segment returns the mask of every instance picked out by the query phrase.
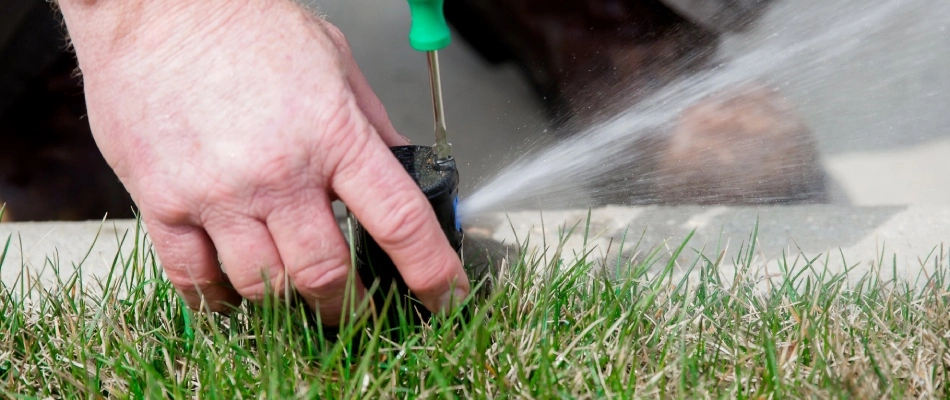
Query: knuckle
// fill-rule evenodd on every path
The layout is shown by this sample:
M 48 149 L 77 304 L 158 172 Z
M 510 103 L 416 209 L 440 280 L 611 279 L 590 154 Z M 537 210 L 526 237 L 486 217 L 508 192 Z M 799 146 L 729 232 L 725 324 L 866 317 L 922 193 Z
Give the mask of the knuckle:
M 339 28 L 332 24 L 328 22 L 324 21 L 322 25 L 324 31 L 332 42 L 340 50 L 346 52 L 350 52 L 350 47 L 343 33 Z
M 193 213 L 188 201 L 185 196 L 181 195 L 180 190 L 161 184 L 166 180 L 158 179 L 141 179 L 137 189 L 131 194 L 141 211 L 146 223 L 155 222 L 171 226 L 187 224 L 192 220 Z
M 176 205 L 171 202 L 151 202 L 146 200 L 141 203 L 141 211 L 144 215 L 148 215 L 151 217 L 146 219 L 146 226 L 149 219 L 156 219 L 168 224 L 181 224 L 190 222 L 192 215 L 191 210 L 181 205 Z
M 261 163 L 250 175 L 245 193 L 240 194 L 243 198 L 237 199 L 231 199 L 231 201 L 239 200 L 261 209 L 256 214 L 265 214 L 281 203 L 291 200 L 300 198 L 303 193 L 308 193 L 310 188 L 323 185 L 320 178 L 311 172 L 310 160 L 306 156 L 290 155 L 284 155 L 271 158 Z
M 164 269 L 168 280 L 172 285 L 180 290 L 190 292 L 194 292 L 196 287 L 195 282 L 192 278 L 186 275 L 180 274 L 178 271 L 167 266 L 165 266 Z
M 379 244 L 392 251 L 400 251 L 415 243 L 418 236 L 425 228 L 429 219 L 433 217 L 432 212 L 429 208 L 415 202 L 397 203 L 391 208 L 391 212 L 383 215 L 379 220 L 377 232 L 374 236 Z
M 283 272 L 281 268 L 263 268 L 255 270 L 244 271 L 243 275 L 239 274 L 230 277 L 234 289 L 242 296 L 252 301 L 261 301 L 267 296 L 279 295 L 284 291 L 285 285 Z
M 251 210 L 247 207 L 247 203 L 237 188 L 221 185 L 216 185 L 201 194 L 202 198 L 193 203 L 195 218 L 200 224 L 208 228 L 229 226 L 236 216 L 249 214 Z
M 345 288 L 349 273 L 346 263 L 338 259 L 326 259 L 292 273 L 291 279 L 298 290 L 309 294 L 319 299 L 330 298 L 341 292 Z
M 407 279 L 407 284 L 411 285 L 412 289 L 418 293 L 431 295 L 445 290 L 453 284 L 458 284 L 463 286 L 467 285 L 467 278 L 458 275 L 459 260 L 453 251 L 426 251 L 432 248 L 428 248 L 415 253 L 420 255 L 415 264 L 417 268 L 412 274 L 411 279 Z
M 368 127 L 368 122 L 354 110 L 355 106 L 341 105 L 328 113 L 324 126 L 326 126 L 326 133 L 316 145 L 320 148 L 316 153 L 322 156 L 327 176 L 334 176 L 341 175 L 345 177 L 357 173 L 356 168 L 366 163 L 360 162 L 360 153 L 367 147 L 370 136 L 364 133 Z
M 198 293 L 210 285 L 218 283 L 215 278 L 216 273 L 200 268 L 190 268 L 186 266 L 174 266 L 165 264 L 163 268 L 170 283 L 175 287 L 184 292 L 194 293 Z
M 200 202 L 202 206 L 208 207 L 208 206 L 228 204 L 232 202 L 240 196 L 237 188 L 231 185 L 219 184 L 215 184 L 207 188 L 201 195 L 202 197 Z
M 429 267 L 433 270 L 425 271 L 425 273 L 416 275 L 414 280 L 411 283 L 412 290 L 417 293 L 426 295 L 430 295 L 438 292 L 444 288 L 448 282 L 443 269 L 435 264 L 429 264 Z
M 279 155 L 270 157 L 262 162 L 259 166 L 247 173 L 252 176 L 251 180 L 255 182 L 278 182 L 287 183 L 294 182 L 295 179 L 302 178 L 298 172 L 304 169 L 304 165 L 305 161 L 299 161 L 288 155 Z

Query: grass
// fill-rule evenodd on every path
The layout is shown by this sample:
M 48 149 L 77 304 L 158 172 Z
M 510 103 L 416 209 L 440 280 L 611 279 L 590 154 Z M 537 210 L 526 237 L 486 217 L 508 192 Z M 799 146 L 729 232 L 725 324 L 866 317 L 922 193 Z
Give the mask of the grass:
M 924 262 L 932 273 L 925 285 L 883 281 L 871 273 L 855 283 L 842 274 L 831 274 L 815 259 L 794 258 L 781 264 L 783 274 L 763 291 L 752 276 L 755 233 L 735 261 L 736 271 L 724 277 L 722 261 L 703 258 L 688 237 L 672 250 L 641 249 L 611 272 L 601 267 L 605 263 L 583 254 L 568 262 L 526 251 L 502 264 L 491 295 L 470 302 L 471 320 L 462 319 L 458 313 L 433 319 L 433 323 L 396 343 L 379 334 L 372 313 L 357 314 L 339 333 L 354 340 L 324 340 L 305 309 L 277 301 L 244 306 L 227 316 L 186 310 L 164 278 L 141 230 L 119 239 L 135 241 L 133 254 L 116 256 L 112 275 L 92 282 L 79 275 L 65 277 L 43 288 L 27 278 L 0 290 L 0 398 L 629 398 L 633 397 L 694 398 L 865 398 L 950 397 L 947 381 L 950 333 L 950 258 L 939 249 Z M 670 252 L 694 261 L 685 265 L 665 261 Z M 674 270 L 696 271 L 674 281 Z M 6 239 L 4 256 L 16 238 Z M 882 257 L 876 268 L 889 268 Z

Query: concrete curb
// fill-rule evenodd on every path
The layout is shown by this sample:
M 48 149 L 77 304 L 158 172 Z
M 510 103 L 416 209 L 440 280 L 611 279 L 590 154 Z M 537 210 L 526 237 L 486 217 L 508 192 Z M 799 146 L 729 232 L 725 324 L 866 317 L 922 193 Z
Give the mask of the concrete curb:
M 832 272 L 841 272 L 850 267 L 849 276 L 856 279 L 884 263 L 881 276 L 890 279 L 892 263 L 899 276 L 915 282 L 922 272 L 932 271 L 937 259 L 947 266 L 950 241 L 950 207 L 855 207 L 828 205 L 802 206 L 726 207 L 608 207 L 591 210 L 587 250 L 595 260 L 603 260 L 605 267 L 614 268 L 617 259 L 629 258 L 658 246 L 666 246 L 665 255 L 695 229 L 687 251 L 677 260 L 681 268 L 689 265 L 699 252 L 712 259 L 722 256 L 724 266 L 731 267 L 741 245 L 746 245 L 757 222 L 758 232 L 754 264 L 763 278 L 777 274 L 778 261 L 785 257 L 790 260 L 803 256 L 812 259 Z M 3 285 L 11 286 L 26 271 L 46 282 L 54 282 L 56 271 L 52 266 L 58 264 L 60 276 L 69 276 L 79 267 L 85 277 L 106 277 L 117 254 L 127 258 L 131 253 L 136 224 L 132 219 L 80 222 L 0 223 L 0 241 L 10 237 L 10 246 L 0 270 Z M 532 249 L 553 254 L 563 232 L 575 227 L 574 234 L 565 239 L 561 257 L 568 259 L 585 252 L 583 237 L 588 210 L 559 210 L 555 211 L 524 211 L 479 216 L 466 227 L 468 242 L 511 249 L 528 239 Z
M 757 223 L 756 249 L 752 265 L 762 279 L 780 275 L 779 262 L 783 260 L 802 267 L 807 259 L 815 260 L 814 268 L 832 273 L 847 272 L 853 282 L 872 270 L 885 279 L 891 279 L 896 271 L 898 278 L 921 283 L 921 272 L 933 271 L 937 258 L 947 267 L 950 241 L 950 207 L 895 206 L 891 207 L 854 207 L 834 205 L 805 205 L 800 206 L 727 207 L 608 207 L 591 210 L 587 250 L 594 259 L 600 259 L 608 269 L 614 267 L 618 260 L 626 260 L 660 246 L 665 249 L 660 253 L 667 256 L 692 232 L 696 231 L 684 253 L 677 259 L 678 269 L 674 278 L 680 277 L 700 253 L 712 260 L 722 257 L 722 272 L 729 276 L 741 247 L 746 249 Z M 565 239 L 561 256 L 567 259 L 584 252 L 583 235 L 588 215 L 587 211 L 565 210 L 538 212 L 514 212 L 507 215 L 488 215 L 476 219 L 467 232 L 507 244 L 529 240 L 535 250 L 540 250 L 546 242 L 548 256 L 554 255 L 560 234 L 575 225 L 575 234 Z
M 117 255 L 124 259 L 132 254 L 136 224 L 135 220 L 107 220 L 105 221 L 0 223 L 0 247 L 9 242 L 3 261 L 0 265 L 0 280 L 6 286 L 18 285 L 24 281 L 22 277 L 27 274 L 31 278 L 39 278 L 46 286 L 56 281 L 57 274 L 64 279 L 70 277 L 79 269 L 86 278 L 105 278 L 111 270 Z

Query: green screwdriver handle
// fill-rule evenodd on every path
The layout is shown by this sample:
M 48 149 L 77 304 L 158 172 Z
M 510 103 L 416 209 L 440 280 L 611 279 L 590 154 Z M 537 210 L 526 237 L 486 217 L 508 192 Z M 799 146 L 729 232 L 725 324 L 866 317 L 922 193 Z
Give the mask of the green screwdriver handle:
M 411 46 L 418 51 L 435 51 L 443 48 L 449 45 L 451 39 L 449 29 L 444 17 L 443 8 L 444 0 L 408 0 L 411 14 L 412 22 L 409 35 L 409 41 Z

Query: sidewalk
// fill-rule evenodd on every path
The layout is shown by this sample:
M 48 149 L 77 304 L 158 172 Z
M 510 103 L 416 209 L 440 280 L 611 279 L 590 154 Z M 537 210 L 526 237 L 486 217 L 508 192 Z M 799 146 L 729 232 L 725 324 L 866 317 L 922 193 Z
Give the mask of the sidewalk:
M 684 254 L 677 260 L 683 268 L 693 261 L 698 250 L 711 259 L 723 256 L 723 264 L 729 266 L 737 255 L 740 245 L 746 246 L 758 220 L 757 248 L 753 265 L 764 268 L 756 272 L 766 276 L 777 273 L 777 261 L 785 257 L 790 261 L 802 255 L 809 259 L 818 258 L 815 269 L 826 265 L 831 273 L 844 271 L 845 263 L 852 268 L 848 276 L 857 280 L 883 259 L 882 277 L 890 279 L 892 263 L 900 276 L 915 282 L 922 271 L 932 270 L 936 258 L 942 253 L 943 266 L 950 261 L 950 207 L 855 207 L 820 205 L 815 206 L 727 207 L 609 207 L 592 210 L 587 248 L 593 260 L 605 260 L 606 267 L 613 268 L 616 259 L 633 257 L 635 244 L 640 241 L 640 252 L 664 245 L 674 249 L 694 229 L 695 233 Z M 0 240 L 12 239 L 9 250 L 0 269 L 0 277 L 5 285 L 12 285 L 24 270 L 38 275 L 47 283 L 56 278 L 52 265 L 59 265 L 61 276 L 70 276 L 78 264 L 86 278 L 106 277 L 119 250 L 118 240 L 127 235 L 121 252 L 124 258 L 131 254 L 135 223 L 131 220 L 0 224 Z M 516 235 L 521 242 L 530 237 L 530 243 L 540 251 L 547 244 L 549 257 L 553 254 L 559 240 L 559 230 L 576 226 L 575 233 L 567 239 L 561 254 L 565 259 L 584 252 L 583 236 L 588 210 L 561 210 L 542 213 L 534 212 L 519 212 L 484 216 L 466 226 L 467 241 L 472 244 L 491 240 L 515 248 Z

